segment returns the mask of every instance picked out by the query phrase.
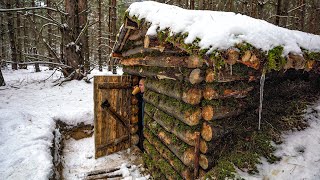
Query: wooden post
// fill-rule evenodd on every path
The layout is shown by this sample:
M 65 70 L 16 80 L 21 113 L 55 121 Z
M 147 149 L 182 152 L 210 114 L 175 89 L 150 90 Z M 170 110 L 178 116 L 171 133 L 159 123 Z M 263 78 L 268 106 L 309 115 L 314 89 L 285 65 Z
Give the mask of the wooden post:
M 194 178 L 197 179 L 199 175 L 199 160 L 200 152 L 199 154 L 200 142 L 200 132 L 196 132 L 195 147 L 195 152 L 194 167 Z

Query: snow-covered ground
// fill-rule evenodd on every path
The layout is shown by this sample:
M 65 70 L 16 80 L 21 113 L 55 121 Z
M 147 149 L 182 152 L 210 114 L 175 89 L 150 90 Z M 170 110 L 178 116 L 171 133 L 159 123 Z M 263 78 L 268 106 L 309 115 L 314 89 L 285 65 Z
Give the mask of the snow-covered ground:
M 320 101 L 314 105 L 309 107 L 306 112 L 305 117 L 308 121 L 311 126 L 303 131 L 299 131 L 287 133 L 283 135 L 283 144 L 277 146 L 276 156 L 282 157 L 281 161 L 274 164 L 270 164 L 264 159 L 262 159 L 262 164 L 257 166 L 261 174 L 250 176 L 240 171 L 238 171 L 244 177 L 242 178 L 255 180 L 259 179 L 276 180 L 319 180 L 320 178 Z
M 27 179 L 44 180 L 49 178 L 53 172 L 52 156 L 50 150 L 52 146 L 53 134 L 56 125 L 55 120 L 60 120 L 70 125 L 75 125 L 82 122 L 86 124 L 93 124 L 93 83 L 88 84 L 83 81 L 73 81 L 65 83 L 63 86 L 54 86 L 53 81 L 59 78 L 61 74 L 56 72 L 51 78 L 53 72 L 44 67 L 40 73 L 35 73 L 31 65 L 27 70 L 20 70 L 16 71 L 8 70 L 2 70 L 4 78 L 6 82 L 6 86 L 0 88 L 0 179 Z M 80 165 L 86 168 L 87 172 L 94 169 L 95 165 L 102 165 L 104 163 L 116 166 L 120 166 L 123 163 L 129 163 L 128 157 L 120 153 L 106 158 L 94 159 L 94 151 L 93 138 L 89 138 L 77 142 L 70 140 L 70 145 L 66 145 L 66 160 L 65 165 L 69 168 L 67 171 L 72 171 L 72 166 Z M 94 71 L 91 75 L 100 74 L 107 74 Z M 79 152 L 73 151 L 77 147 L 82 150 Z M 133 175 L 139 175 L 136 171 Z M 70 160 L 75 157 L 75 161 Z M 43 81 L 49 77 L 49 80 Z M 71 151 L 69 155 L 67 151 Z
M 93 91 L 92 84 L 88 84 L 83 81 L 73 81 L 65 83 L 63 86 L 53 86 L 53 81 L 60 77 L 59 73 L 55 74 L 47 80 L 43 81 L 51 75 L 53 71 L 42 68 L 42 72 L 35 74 L 33 68 L 29 66 L 29 70 L 17 70 L 19 71 L 5 70 L 2 71 L 7 85 L 0 88 L 0 179 L 48 179 L 53 172 L 52 158 L 50 148 L 52 146 L 53 132 L 55 128 L 55 120 L 61 120 L 69 124 L 75 125 L 81 122 L 88 124 L 93 124 Z M 260 174 L 252 176 L 239 172 L 246 179 L 309 179 L 311 180 L 320 179 L 320 102 L 314 106 L 309 108 L 306 114 L 306 118 L 309 119 L 310 127 L 303 131 L 284 134 L 284 144 L 278 146 L 277 155 L 282 156 L 282 160 L 275 164 L 268 164 L 264 159 L 262 165 L 259 165 Z M 64 176 L 68 179 L 82 179 L 84 174 L 92 170 L 96 170 L 107 169 L 111 167 L 121 167 L 118 173 L 121 173 L 125 179 L 138 179 L 141 175 L 135 166 L 126 169 L 124 163 L 130 163 L 130 157 L 126 151 L 103 158 L 94 159 L 94 152 L 93 137 L 76 141 L 72 139 L 67 140 L 64 150 Z M 98 72 L 93 72 L 93 74 L 98 74 Z
M 133 151 L 130 149 L 122 151 L 118 153 L 112 154 L 108 156 L 97 159 L 94 158 L 94 140 L 91 136 L 91 138 L 87 138 L 79 140 L 70 139 L 65 142 L 66 146 L 64 147 L 63 154 L 65 154 L 63 158 L 64 162 L 63 163 L 64 170 L 63 171 L 63 176 L 65 179 L 72 180 L 84 179 L 89 171 L 90 172 L 100 170 L 106 170 L 117 167 L 121 167 L 116 173 L 122 174 L 123 179 L 138 179 L 143 180 L 147 179 L 139 172 L 140 169 L 135 165 L 129 168 L 125 166 L 128 162 L 132 162 L 136 157 L 132 155 Z

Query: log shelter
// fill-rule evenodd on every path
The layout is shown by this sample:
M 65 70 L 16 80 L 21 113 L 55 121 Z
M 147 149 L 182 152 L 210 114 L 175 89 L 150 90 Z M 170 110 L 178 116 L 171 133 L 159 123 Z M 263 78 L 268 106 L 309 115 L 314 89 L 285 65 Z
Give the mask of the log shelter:
M 275 71 L 283 73 L 289 69 L 301 70 L 318 74 L 320 70 L 320 51 L 313 51 L 303 50 L 301 54 L 289 53 L 283 56 L 283 47 L 279 46 L 274 47 L 267 51 L 259 49 L 248 42 L 236 43 L 227 48 L 219 48 L 208 54 L 208 49 L 199 48 L 199 38 L 191 43 L 185 43 L 189 33 L 172 33 L 170 28 L 161 29 L 158 27 L 155 34 L 148 33 L 154 22 L 150 22 L 146 18 L 130 14 L 129 9 L 124 18 L 124 22 L 120 30 L 111 57 L 120 59 L 123 71 L 128 78 L 146 77 L 144 99 L 145 103 L 144 116 L 144 162 L 155 179 L 193 179 L 204 176 L 207 171 L 214 167 L 218 156 L 223 145 L 223 139 L 232 130 L 224 125 L 224 121 L 231 121 L 245 110 L 252 94 L 258 92 L 261 77 Z M 125 109 L 120 112 L 129 119 L 128 126 L 131 130 L 132 134 L 136 134 L 136 114 L 132 113 L 131 120 Z M 95 85 L 96 88 L 108 89 L 107 85 Z M 130 112 L 137 112 L 136 107 L 132 106 Z M 136 85 L 138 81 L 130 81 L 129 85 Z M 133 98 L 131 104 L 137 104 Z M 121 87 L 126 88 L 126 82 Z M 171 8 L 167 4 L 164 8 Z M 126 130 L 120 128 L 121 133 Z M 111 148 L 108 152 L 115 152 Z M 100 154 L 106 154 L 103 150 Z

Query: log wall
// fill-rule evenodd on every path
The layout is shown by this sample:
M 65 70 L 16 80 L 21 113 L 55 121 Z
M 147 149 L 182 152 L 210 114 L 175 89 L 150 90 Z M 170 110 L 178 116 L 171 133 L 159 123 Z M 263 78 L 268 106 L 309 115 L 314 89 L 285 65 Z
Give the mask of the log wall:
M 309 72 L 312 69 L 319 69 L 320 63 L 305 55 L 296 58 L 303 63 L 301 67 L 297 65 L 302 63 L 293 63 L 293 56 L 289 54 L 285 65 L 278 63 L 275 68 L 266 54 L 246 43 L 235 45 L 235 47 L 207 54 L 195 44 L 184 44 L 184 34 L 171 35 L 166 30 L 160 31 L 154 36 L 145 35 L 150 24 L 145 21 L 126 16 L 124 24 L 120 30 L 118 40 L 113 50 L 112 56 L 120 58 L 124 73 L 132 75 L 146 77 L 144 98 L 145 102 L 144 131 L 145 138 L 144 145 L 146 150 L 144 157 L 147 166 L 155 179 L 195 179 L 198 174 L 203 175 L 215 164 L 224 146 L 224 140 L 232 130 L 231 125 L 238 115 L 245 111 L 250 101 L 253 91 L 258 89 L 260 75 L 267 70 L 286 70 L 290 68 L 303 69 Z M 132 124 L 137 122 L 133 115 Z M 281 59 L 271 59 L 275 61 L 280 61 Z
M 146 77 L 144 98 L 145 102 L 144 131 L 145 140 L 144 143 L 146 164 L 155 178 L 162 177 L 168 179 L 193 179 L 199 172 L 195 173 L 194 169 L 198 160 L 199 171 L 203 174 L 214 166 L 220 152 L 222 140 L 232 129 L 225 126 L 225 121 L 230 121 L 246 109 L 247 100 L 246 99 L 254 88 L 255 83 L 250 82 L 249 76 L 235 74 L 228 76 L 226 72 L 217 76 L 217 74 L 210 75 L 212 69 L 200 68 L 196 67 L 192 68 L 160 67 L 147 66 L 139 64 L 133 65 L 125 60 L 124 72 L 133 75 L 137 75 Z M 200 143 L 196 147 L 197 133 L 200 133 Z M 196 151 L 197 149 L 200 153 L 197 158 Z M 156 163 L 149 159 L 158 159 Z M 160 171 L 154 174 L 154 171 Z

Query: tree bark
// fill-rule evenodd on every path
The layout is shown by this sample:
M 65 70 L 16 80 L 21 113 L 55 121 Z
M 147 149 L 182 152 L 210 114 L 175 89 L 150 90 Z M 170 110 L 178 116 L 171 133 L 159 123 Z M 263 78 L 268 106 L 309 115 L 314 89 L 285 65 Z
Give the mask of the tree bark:
M 102 66 L 103 62 L 102 57 L 102 13 L 101 9 L 102 5 L 102 0 L 98 0 L 98 59 L 99 71 L 102 72 Z
M 152 133 L 147 133 L 149 129 L 162 143 L 170 149 L 172 153 L 176 155 L 183 163 L 185 165 L 189 167 L 193 167 L 194 153 L 194 148 L 186 145 L 186 144 L 179 140 L 175 138 L 175 136 L 167 132 L 158 124 L 154 121 L 152 121 L 149 117 L 145 116 L 148 117 L 145 119 L 146 123 L 146 130 L 144 130 L 144 134 L 147 139 L 151 139 L 147 136 Z M 160 143 L 155 146 L 161 146 L 161 144 Z M 153 142 L 157 142 L 154 139 Z
M 33 47 L 30 48 L 29 53 L 30 51 L 34 54 L 38 54 L 38 48 L 37 50 L 38 45 L 38 41 L 35 40 L 37 36 L 37 28 L 36 17 L 35 12 L 36 11 L 32 10 L 32 22 L 34 23 L 33 28 L 34 26 L 33 35 L 34 39 L 33 43 L 34 41 Z M 39 64 L 35 63 L 35 72 L 40 72 L 40 69 Z M 35 0 L 31 0 L 33 1 L 31 3 L 32 7 L 36 7 L 35 2 Z
M 146 57 L 137 58 L 121 59 L 121 64 L 127 66 L 133 66 L 137 65 L 146 66 L 168 67 L 178 67 L 195 68 L 199 68 L 203 66 L 203 62 L 199 57 L 193 56 L 182 57 L 174 56 L 144 56 Z
M 153 159 L 158 161 L 154 162 L 156 165 L 160 170 L 166 177 L 166 179 L 174 180 L 177 179 L 182 179 L 182 178 L 169 163 L 165 160 L 153 146 L 146 140 L 144 142 L 144 146 L 147 153 L 147 154 Z
M 83 69 L 84 61 L 84 53 L 82 48 L 85 43 L 83 39 L 86 26 L 87 18 L 86 13 L 83 12 L 86 8 L 86 0 L 65 0 L 65 9 L 68 14 L 67 21 L 67 27 L 61 28 L 63 36 L 64 46 L 63 48 L 64 54 L 63 53 L 65 64 L 71 66 L 72 68 L 65 71 L 63 76 L 68 77 L 71 79 L 77 79 L 79 80 L 83 78 L 84 74 L 84 67 Z M 84 14 L 80 14 L 81 12 Z M 68 76 L 72 75 L 72 77 Z
M 51 48 L 53 45 L 52 33 L 53 33 L 52 29 L 52 25 L 48 25 L 48 31 L 47 29 L 48 37 L 48 43 Z M 49 10 L 47 10 L 47 13 L 48 17 L 52 17 L 52 12 Z M 52 6 L 51 4 L 51 0 L 47 0 L 47 7 L 51 7 Z M 53 57 L 50 51 L 48 49 L 48 54 L 49 58 L 53 58 Z M 52 70 L 53 70 L 53 66 L 49 66 L 49 69 Z M 52 62 L 52 59 L 49 59 L 49 62 Z
M 194 151 L 195 153 L 195 148 L 187 145 L 187 144 L 177 138 L 173 135 L 169 133 L 161 127 L 158 123 L 154 121 L 149 117 L 145 118 L 146 124 L 147 129 L 146 127 L 145 133 L 149 128 L 154 135 L 158 137 L 165 146 L 170 149 L 170 151 L 174 153 L 186 166 L 194 168 L 194 164 L 195 156 Z M 208 168 L 212 167 L 215 161 L 215 158 L 201 154 L 200 153 L 199 162 L 200 166 L 204 169 L 208 169 Z M 145 134 L 146 137 L 146 132 Z
M 17 53 L 15 37 L 14 25 L 14 21 L 13 16 L 11 11 L 7 12 L 8 26 L 8 33 L 10 43 L 11 51 L 11 60 L 16 63 L 14 63 L 12 64 L 12 68 L 13 70 L 17 70 L 18 69 L 17 62 L 18 62 L 17 57 Z M 6 8 L 9 9 L 11 8 L 12 4 L 11 5 L 11 0 L 7 0 L 6 3 Z
M 207 84 L 204 89 L 203 91 L 203 95 L 204 99 L 208 100 L 217 99 L 232 98 L 242 98 L 246 97 L 249 93 L 249 92 L 253 90 L 253 87 L 240 82 L 240 83 L 233 84 L 225 86 L 223 84 L 217 85 L 213 85 Z
M 186 143 L 191 146 L 195 146 L 196 130 L 189 126 L 183 123 L 179 123 L 179 120 L 178 120 L 173 117 L 168 115 L 164 112 L 154 106 L 150 104 L 146 104 L 145 111 L 146 114 L 160 125 L 167 131 L 172 133 L 178 137 L 180 139 Z
M 171 80 L 159 80 L 147 79 L 145 86 L 146 88 L 158 93 L 166 95 L 175 99 L 184 101 L 186 103 L 190 104 L 195 105 L 199 104 L 202 98 L 202 91 L 200 88 L 194 87 L 185 87 L 182 83 L 178 82 L 175 82 Z
M 149 152 L 153 152 L 153 154 L 157 152 L 159 153 L 158 157 L 161 158 L 163 157 L 173 168 L 176 172 L 177 172 L 185 179 L 189 180 L 193 179 L 192 173 L 191 173 L 190 169 L 181 162 L 170 150 L 165 147 L 164 146 L 160 141 L 153 137 L 152 136 L 151 134 L 148 134 L 148 131 L 145 132 L 147 140 L 144 142 L 144 146 L 147 150 Z
M 24 15 L 23 18 L 23 48 L 22 53 L 23 51 L 26 55 L 28 52 L 28 46 L 29 42 L 28 40 L 29 36 L 28 29 L 29 26 L 27 22 L 27 19 Z M 26 0 L 23 0 L 22 2 L 22 6 L 24 7 L 28 6 L 28 3 L 27 5 Z M 26 60 L 25 54 L 23 57 L 23 62 L 27 61 Z M 26 69 L 28 67 L 26 66 L 22 66 L 22 68 Z M 24 11 L 23 13 L 25 13 Z
M 147 102 L 155 106 L 161 110 L 172 116 L 189 125 L 190 126 L 194 126 L 199 124 L 201 117 L 201 110 L 200 108 L 185 104 L 184 103 L 169 97 L 153 92 L 149 90 L 145 92 L 144 99 Z
M 278 25 L 279 27 L 280 23 L 280 17 L 282 14 L 281 9 L 282 11 L 282 0 L 277 0 L 277 7 L 276 12 L 275 25 Z
M 128 66 L 124 66 L 123 68 L 123 72 L 133 75 L 147 77 L 161 79 L 167 79 L 176 80 L 182 82 L 186 82 L 192 84 L 197 84 L 203 81 L 204 77 L 204 72 L 199 69 L 194 69 L 168 68 L 154 67 L 138 66 L 134 66 L 132 67 Z
M 116 6 L 116 0 L 109 0 L 109 47 L 112 48 L 114 47 L 114 44 L 116 40 L 117 27 L 116 26 L 117 19 Z M 109 58 L 108 65 L 108 70 L 110 71 L 112 70 L 114 74 L 116 73 L 116 69 L 115 62 L 113 58 Z M 112 51 L 112 49 L 109 49 L 109 55 Z
M 6 14 L 2 13 L 0 15 L 0 47 L 1 51 L 0 56 L 0 60 L 4 60 L 6 56 L 5 55 L 5 40 L 4 42 L 5 36 L 5 25 L 4 23 L 5 15 Z
M 21 31 L 22 33 L 21 28 L 21 18 L 20 13 L 16 13 L 16 40 L 17 46 L 16 46 L 18 62 L 23 62 L 22 49 L 22 38 Z M 16 8 L 20 8 L 20 1 L 22 0 L 16 0 Z M 24 67 L 20 66 L 18 67 L 21 69 Z
M 5 83 L 5 79 L 4 81 L 3 75 L 1 70 L 1 66 L 0 68 L 0 86 L 5 86 L 6 84 Z

